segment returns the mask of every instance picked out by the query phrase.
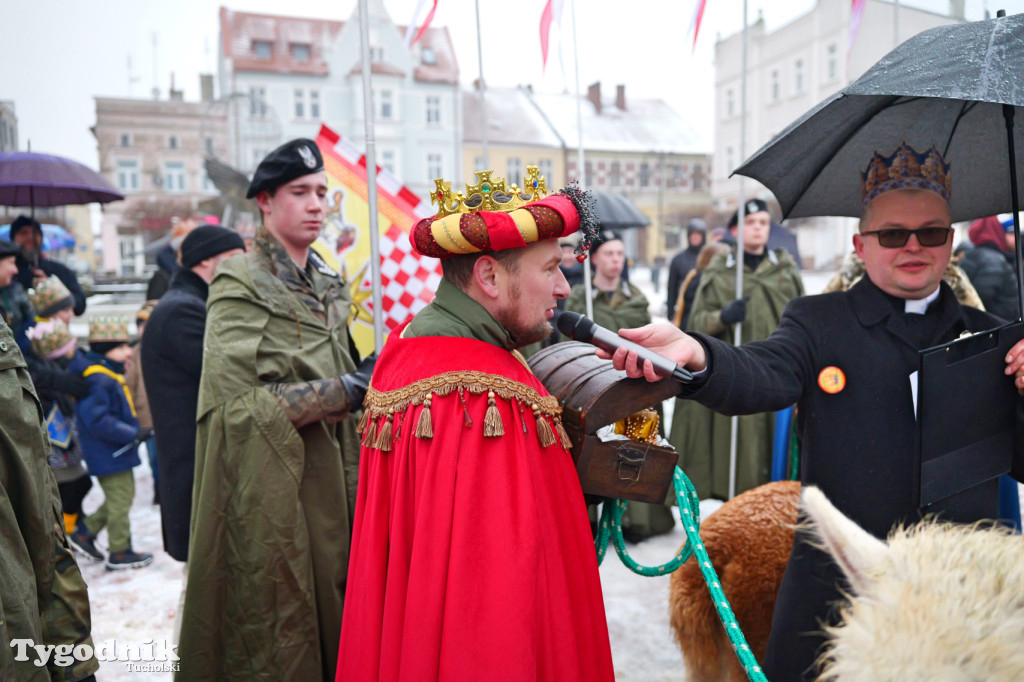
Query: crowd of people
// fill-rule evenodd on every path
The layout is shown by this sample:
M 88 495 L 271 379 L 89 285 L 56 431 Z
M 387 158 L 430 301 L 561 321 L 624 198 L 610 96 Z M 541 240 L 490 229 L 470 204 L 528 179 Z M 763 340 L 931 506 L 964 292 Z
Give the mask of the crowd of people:
M 214 224 L 190 225 L 173 236 L 170 256 L 134 321 L 93 314 L 85 348 L 68 327 L 86 303 L 72 271 L 41 254 L 41 227 L 29 217 L 14 222 L 11 242 L 0 241 L 0 391 L 7 505 L 0 521 L 18 532 L 17 548 L 5 546 L 3 606 L 8 632 L 55 644 L 90 642 L 88 598 L 73 554 L 114 571 L 148 566 L 157 548 L 134 548 L 129 517 L 141 444 L 149 455 L 162 516 L 163 550 L 185 566 L 175 628 L 181 680 L 614 679 L 592 532 L 558 403 L 530 370 L 523 353 L 558 340 L 550 322 L 561 310 L 587 312 L 587 294 L 576 255 L 589 254 L 593 268 L 589 300 L 596 323 L 667 356 L 694 373 L 695 381 L 681 386 L 668 436 L 701 497 L 728 498 L 728 415 L 740 414 L 736 493 L 768 482 L 774 411 L 796 406 L 802 482 L 819 486 L 839 509 L 875 536 L 929 513 L 960 522 L 999 518 L 999 482 L 980 483 L 922 509 L 914 491 L 915 407 L 910 380 L 920 350 L 1018 317 L 1012 233 L 996 217 L 979 220 L 969 230 L 974 247 L 951 266 L 950 169 L 943 163 L 893 164 L 896 154 L 922 156 L 909 148 L 869 160 L 889 172 L 863 181 L 864 213 L 851 257 L 830 293 L 806 297 L 797 261 L 764 201 L 751 198 L 723 229 L 690 221 L 685 249 L 669 264 L 668 323 L 651 324 L 651 303 L 629 279 L 622 235 L 600 229 L 574 187 L 506 213 L 476 210 L 424 219 L 409 232 L 416 253 L 441 259 L 443 276 L 432 304 L 390 335 L 379 356 L 361 357 L 349 333 L 350 287 L 312 248 L 326 215 L 327 179 L 316 143 L 298 138 L 271 152 L 257 167 L 248 190 L 263 219 L 250 249 L 237 232 Z M 778 599 L 764 669 L 772 680 L 814 679 L 817 656 L 845 584 L 835 566 L 799 527 Z M 623 534 L 633 543 L 672 529 L 675 520 L 668 504 L 629 504 Z M 621 349 L 609 358 L 632 377 L 659 378 Z M 1024 341 L 1008 353 L 1006 371 L 1024 391 Z M 62 679 L 91 679 L 97 663 L 89 658 L 60 673 Z M 96 478 L 103 501 L 88 513 L 81 504 Z M 24 671 L 2 650 L 0 671 Z

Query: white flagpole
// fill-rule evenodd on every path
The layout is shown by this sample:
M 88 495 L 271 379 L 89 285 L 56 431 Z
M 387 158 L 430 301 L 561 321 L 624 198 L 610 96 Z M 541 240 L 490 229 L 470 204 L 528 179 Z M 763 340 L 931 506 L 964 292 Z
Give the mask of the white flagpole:
M 747 0 L 743 1 L 743 34 L 741 88 L 741 120 L 740 143 L 740 159 L 745 161 L 745 151 L 747 116 L 747 55 L 748 49 Z M 743 276 L 744 272 L 743 251 L 743 242 L 745 214 L 744 178 L 739 175 L 739 195 L 736 254 L 736 300 L 743 298 Z M 730 424 L 729 500 L 736 496 L 738 416 L 733 415 Z M 734 335 L 734 345 L 738 346 L 742 345 L 742 320 L 736 324 Z
M 581 189 L 586 189 L 585 182 L 585 173 L 584 144 L 582 120 L 582 105 L 579 75 L 579 68 L 578 45 L 575 16 L 575 8 L 576 0 L 572 0 L 571 16 L 573 32 L 573 55 L 575 71 L 575 82 L 577 113 L 578 143 L 577 167 L 578 171 L 578 182 Z M 587 318 L 593 318 L 592 286 L 592 277 L 590 257 L 588 252 L 583 262 L 586 309 Z
M 383 347 L 383 302 L 381 276 L 380 239 L 378 221 L 378 202 L 375 149 L 374 124 L 374 108 L 372 88 L 367 0 L 359 0 L 359 8 L 365 127 L 365 150 L 368 192 L 370 243 L 370 260 L 372 284 L 372 302 L 374 314 L 374 335 L 375 351 L 380 352 Z
M 479 70 L 478 87 L 481 123 L 481 137 L 483 168 L 471 170 L 494 170 L 490 168 L 487 135 L 488 123 L 486 113 L 486 87 L 484 77 L 482 50 L 482 37 L 480 19 L 479 0 L 475 0 L 477 41 L 478 45 L 478 58 Z

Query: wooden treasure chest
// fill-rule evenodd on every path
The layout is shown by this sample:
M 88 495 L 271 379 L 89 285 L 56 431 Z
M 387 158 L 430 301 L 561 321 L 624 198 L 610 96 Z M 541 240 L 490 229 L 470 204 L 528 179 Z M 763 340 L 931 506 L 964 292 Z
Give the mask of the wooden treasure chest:
M 585 495 L 625 499 L 653 503 L 663 503 L 672 484 L 678 454 L 671 448 L 627 439 L 604 441 L 595 434 L 600 429 L 675 396 L 678 390 L 676 382 L 669 380 L 650 383 L 643 379 L 629 379 L 624 372 L 615 370 L 610 361 L 597 358 L 594 346 L 579 342 L 564 342 L 543 349 L 529 359 L 530 368 L 563 408 L 562 422 L 572 441 L 572 454 Z

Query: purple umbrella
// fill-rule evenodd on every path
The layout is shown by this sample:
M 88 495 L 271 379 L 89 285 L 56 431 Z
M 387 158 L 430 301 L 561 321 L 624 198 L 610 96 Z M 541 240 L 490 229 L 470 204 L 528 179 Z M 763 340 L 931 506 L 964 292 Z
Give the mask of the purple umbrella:
M 66 158 L 48 154 L 15 151 L 11 152 L 0 152 L 0 205 L 15 206 L 43 207 L 93 203 L 107 203 L 125 198 L 108 180 L 84 165 Z

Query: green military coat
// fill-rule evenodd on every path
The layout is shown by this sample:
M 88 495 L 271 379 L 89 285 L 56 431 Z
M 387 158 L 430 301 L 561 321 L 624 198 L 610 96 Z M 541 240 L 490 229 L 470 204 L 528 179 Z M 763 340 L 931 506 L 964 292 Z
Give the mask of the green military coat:
M 714 497 L 727 500 L 729 484 L 730 417 L 715 413 L 693 401 L 678 399 L 676 403 L 669 439 L 680 455 L 679 463 L 696 488 L 700 498 Z M 769 251 L 754 271 L 744 268 L 743 295 L 748 296 L 747 315 L 741 327 L 742 344 L 766 338 L 774 331 L 788 302 L 805 293 L 799 271 L 791 256 L 783 249 Z M 731 343 L 734 339 L 734 326 L 722 324 L 720 315 L 723 307 L 735 300 L 736 255 L 730 252 L 715 256 L 703 272 L 688 325 L 688 330 L 712 335 Z M 739 416 L 737 443 L 737 494 L 769 481 L 774 424 L 774 413 Z
M 6 323 L 0 321 L 0 488 L 0 632 L 4 636 L 0 648 L 0 680 L 21 681 L 80 680 L 96 672 L 99 666 L 94 656 L 73 665 L 58 666 L 52 653 L 46 666 L 36 667 L 36 652 L 27 647 L 28 661 L 15 660 L 18 650 L 9 646 L 14 639 L 30 639 L 35 645 L 87 645 L 92 649 L 90 612 L 86 586 L 66 540 L 61 505 L 55 479 L 47 462 L 49 443 L 43 424 L 45 419 L 23 358 Z
M 204 360 L 197 412 L 196 462 L 187 588 L 179 652 L 181 667 L 177 679 L 189 682 L 237 680 L 272 682 L 334 680 L 357 484 L 359 441 L 354 417 L 317 420 L 297 430 L 272 387 L 297 386 L 355 371 L 347 326 L 351 300 L 346 284 L 311 250 L 307 269 L 301 272 L 277 242 L 262 232 L 248 255 L 222 261 L 209 291 Z

